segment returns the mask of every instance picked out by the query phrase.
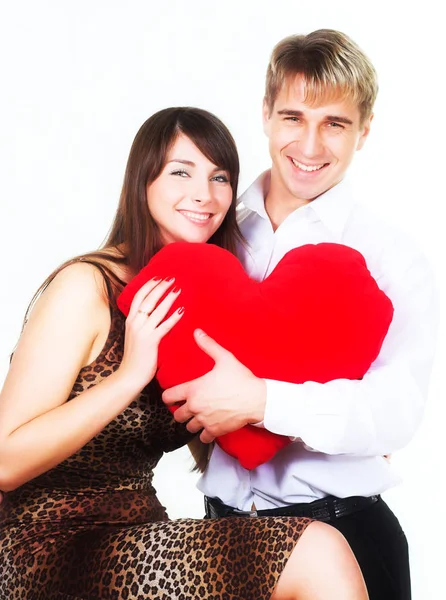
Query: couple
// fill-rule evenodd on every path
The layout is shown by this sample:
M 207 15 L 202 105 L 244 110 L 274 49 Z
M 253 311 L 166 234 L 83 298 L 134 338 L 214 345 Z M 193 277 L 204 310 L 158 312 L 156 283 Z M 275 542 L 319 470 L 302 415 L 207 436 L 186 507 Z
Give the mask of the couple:
M 275 47 L 268 69 L 264 107 L 264 128 L 269 139 L 272 167 L 245 192 L 236 222 L 238 159 L 233 139 L 218 119 L 199 109 L 167 109 L 152 116 L 139 130 L 130 152 L 120 203 L 111 232 L 102 249 L 65 263 L 42 285 L 17 347 L 0 399 L 0 488 L 6 492 L 0 508 L 0 592 L 6 598 L 189 598 L 410 599 L 410 584 L 407 543 L 398 522 L 378 494 L 398 482 L 384 456 L 408 443 L 421 417 L 432 358 L 435 325 L 431 273 L 421 254 L 401 233 L 385 225 L 352 201 L 343 179 L 355 152 L 366 142 L 377 88 L 374 68 L 358 47 L 346 36 L 328 29 L 285 39 Z M 215 368 L 200 380 L 161 392 L 155 382 L 158 343 L 183 318 L 181 309 L 164 319 L 181 292 L 172 280 L 150 281 L 136 294 L 127 320 L 116 307 L 116 299 L 123 288 L 163 245 L 180 240 L 214 243 L 240 256 L 249 275 L 259 280 L 267 276 L 288 250 L 307 243 L 339 242 L 362 252 L 373 275 L 394 304 L 394 319 L 379 357 L 363 380 L 297 384 L 259 379 L 207 335 L 196 335 L 196 343 L 215 360 Z M 190 442 L 205 470 L 199 486 L 206 496 L 206 512 L 209 519 L 169 521 L 151 486 L 152 472 L 162 454 Z M 246 471 L 216 445 L 207 461 L 207 443 L 250 422 L 295 439 L 293 444 L 254 471 Z M 186 400 L 173 417 L 164 405 Z M 246 516 L 254 509 L 260 518 Z

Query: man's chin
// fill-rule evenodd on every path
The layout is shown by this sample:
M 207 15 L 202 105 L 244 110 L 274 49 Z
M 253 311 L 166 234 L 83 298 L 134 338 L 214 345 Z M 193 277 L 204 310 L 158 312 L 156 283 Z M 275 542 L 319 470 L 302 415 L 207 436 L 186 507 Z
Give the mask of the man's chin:
M 322 186 L 316 187 L 302 187 L 296 188 L 296 187 L 289 189 L 290 194 L 295 198 L 300 200 L 303 203 L 308 203 L 312 201 L 329 189 L 328 187 Z

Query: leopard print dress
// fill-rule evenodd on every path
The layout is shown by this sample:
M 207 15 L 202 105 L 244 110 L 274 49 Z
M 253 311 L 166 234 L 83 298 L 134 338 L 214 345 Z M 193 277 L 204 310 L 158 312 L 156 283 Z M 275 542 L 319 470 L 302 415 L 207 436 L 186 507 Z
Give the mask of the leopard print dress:
M 308 519 L 278 518 L 231 518 L 206 520 L 192 519 L 168 520 L 165 509 L 158 500 L 152 484 L 153 470 L 164 452 L 176 449 L 189 441 L 190 435 L 184 426 L 176 423 L 158 395 L 146 388 L 136 400 L 83 448 L 56 467 L 6 495 L 0 507 L 0 600 L 49 600 L 148 599 L 267 600 L 271 595 L 287 559 L 308 523 Z M 111 328 L 103 350 L 94 362 L 80 371 L 69 399 L 100 382 L 118 368 L 123 354 L 124 319 L 117 310 L 112 309 Z

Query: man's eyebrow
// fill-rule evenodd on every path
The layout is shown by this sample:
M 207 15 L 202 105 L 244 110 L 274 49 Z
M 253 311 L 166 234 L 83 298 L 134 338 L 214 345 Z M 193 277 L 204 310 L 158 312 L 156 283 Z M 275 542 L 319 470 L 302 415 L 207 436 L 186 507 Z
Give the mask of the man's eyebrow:
M 331 121 L 350 125 L 354 124 L 352 120 L 346 117 L 334 115 L 327 115 L 325 118 L 326 121 Z M 289 116 L 300 117 L 304 116 L 303 111 L 294 110 L 290 109 L 284 109 L 277 111 L 277 115 L 284 115 Z
M 187 165 L 188 166 L 194 167 L 197 165 L 192 161 L 191 161 L 183 159 L 172 159 L 167 162 L 167 164 L 174 162 Z M 223 171 L 228 170 L 222 167 L 215 167 L 212 172 Z
M 349 125 L 353 125 L 353 121 L 350 119 L 346 117 L 340 116 L 331 115 L 327 115 L 326 118 L 327 121 L 330 121 L 342 123 Z
M 299 117 L 303 116 L 303 112 L 301 111 L 294 110 L 288 109 L 283 109 L 276 112 L 280 115 L 294 116 Z

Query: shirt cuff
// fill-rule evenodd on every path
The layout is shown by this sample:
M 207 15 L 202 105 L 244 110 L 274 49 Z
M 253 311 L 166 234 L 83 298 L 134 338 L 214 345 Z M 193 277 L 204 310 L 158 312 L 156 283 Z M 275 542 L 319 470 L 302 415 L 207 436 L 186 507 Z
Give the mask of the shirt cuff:
M 301 384 L 295 384 L 266 379 L 267 394 L 264 418 L 265 428 L 271 431 L 288 437 L 295 442 L 301 442 L 309 449 L 327 454 L 343 454 L 348 453 L 353 444 L 362 448 L 364 441 L 361 436 L 365 430 L 362 415 L 356 416 L 351 408 L 351 403 L 345 397 L 345 393 L 339 401 L 339 390 L 335 386 L 340 384 L 342 380 L 321 384 L 309 381 Z M 348 429 L 346 416 L 357 419 L 358 427 L 351 425 Z M 353 381 L 353 385 L 360 382 Z
M 263 423 L 265 428 L 272 432 L 287 436 L 291 439 L 300 441 L 301 435 L 299 428 L 299 422 L 302 424 L 306 417 L 305 404 L 299 397 L 298 389 L 299 385 L 278 381 L 265 379 L 267 389 L 265 411 Z

